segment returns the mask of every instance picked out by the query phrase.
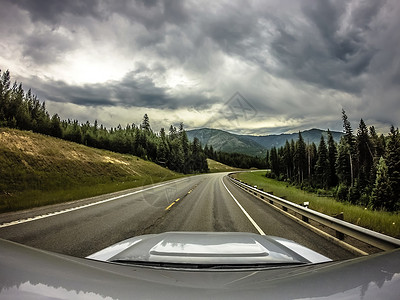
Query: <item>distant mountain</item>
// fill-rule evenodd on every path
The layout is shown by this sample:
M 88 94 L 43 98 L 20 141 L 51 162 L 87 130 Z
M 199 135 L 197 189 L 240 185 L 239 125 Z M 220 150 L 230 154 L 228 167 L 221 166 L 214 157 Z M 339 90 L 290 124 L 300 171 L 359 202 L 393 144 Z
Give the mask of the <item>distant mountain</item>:
M 214 129 L 205 128 L 201 129 L 191 130 L 187 131 L 187 133 L 189 140 L 193 141 L 194 137 L 197 137 L 203 146 L 207 145 L 212 146 L 214 150 L 219 151 L 219 150 L 232 153 L 233 152 L 243 153 L 255 156 L 258 155 L 264 155 L 266 152 L 266 148 L 255 141 L 245 136 L 233 134 L 222 130 Z
M 286 140 L 291 141 L 292 139 L 297 142 L 298 138 L 298 131 L 297 133 L 285 134 L 274 135 L 258 136 L 248 135 L 244 135 L 244 137 L 248 138 L 256 142 L 261 145 L 267 149 L 270 149 L 275 146 L 277 148 L 285 145 Z M 314 142 L 318 147 L 322 134 L 327 142 L 327 132 L 316 128 L 300 132 L 306 144 Z M 331 131 L 332 136 L 336 142 L 339 142 L 341 137 L 344 133 L 333 131 Z
M 247 135 L 239 135 L 216 129 L 203 128 L 201 129 L 191 130 L 187 131 L 188 138 L 192 141 L 196 136 L 204 147 L 204 145 L 212 146 L 214 150 L 220 150 L 226 152 L 235 152 L 253 155 L 265 155 L 266 151 L 274 147 L 278 148 L 285 145 L 286 140 L 291 141 L 291 140 L 298 141 L 298 133 L 274 135 L 259 136 Z M 327 132 L 319 129 L 312 129 L 301 132 L 303 138 L 306 143 L 314 143 L 318 146 L 322 134 L 327 142 Z M 331 131 L 333 137 L 336 142 L 339 142 L 343 133 L 339 132 Z

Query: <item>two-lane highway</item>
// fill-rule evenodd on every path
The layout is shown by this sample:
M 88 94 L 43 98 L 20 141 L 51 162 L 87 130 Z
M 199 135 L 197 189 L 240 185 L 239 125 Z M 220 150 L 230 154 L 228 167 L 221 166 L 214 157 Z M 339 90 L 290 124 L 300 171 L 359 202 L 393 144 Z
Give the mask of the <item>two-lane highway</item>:
M 317 251 L 333 259 L 353 258 L 352 254 L 299 225 L 232 184 L 224 173 L 193 176 L 144 187 L 70 203 L 16 213 L 0 215 L 0 237 L 38 248 L 83 257 L 124 239 L 143 234 L 171 231 L 216 231 L 251 232 L 279 236 L 293 240 Z

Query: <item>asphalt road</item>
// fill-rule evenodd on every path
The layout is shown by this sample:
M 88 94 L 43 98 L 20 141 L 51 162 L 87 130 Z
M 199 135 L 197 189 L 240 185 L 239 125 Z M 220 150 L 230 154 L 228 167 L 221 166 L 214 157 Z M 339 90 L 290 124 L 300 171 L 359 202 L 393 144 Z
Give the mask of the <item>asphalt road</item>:
M 167 182 L 59 205 L 15 213 L 0 214 L 0 237 L 38 248 L 75 256 L 84 257 L 117 242 L 137 235 L 170 231 L 223 231 L 263 233 L 288 238 L 335 260 L 354 257 L 354 255 L 301 226 L 232 184 L 224 173 L 193 176 Z

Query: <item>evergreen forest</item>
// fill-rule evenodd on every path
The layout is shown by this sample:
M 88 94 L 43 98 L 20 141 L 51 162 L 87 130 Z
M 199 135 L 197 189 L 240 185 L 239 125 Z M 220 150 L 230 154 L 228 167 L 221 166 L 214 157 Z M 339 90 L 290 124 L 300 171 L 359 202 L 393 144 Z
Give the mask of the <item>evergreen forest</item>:
M 400 140 L 399 129 L 392 126 L 387 136 L 377 134 L 374 126 L 367 127 L 362 118 L 355 135 L 345 111 L 342 109 L 342 115 L 344 134 L 337 145 L 328 129 L 327 142 L 322 135 L 318 145 L 313 144 L 306 144 L 300 132 L 297 141 L 286 141 L 285 147 L 273 148 L 267 153 L 267 160 L 271 171 L 268 176 L 296 185 L 305 190 L 316 191 L 321 194 L 334 196 L 340 201 L 345 201 L 373 209 L 396 211 L 400 211 Z

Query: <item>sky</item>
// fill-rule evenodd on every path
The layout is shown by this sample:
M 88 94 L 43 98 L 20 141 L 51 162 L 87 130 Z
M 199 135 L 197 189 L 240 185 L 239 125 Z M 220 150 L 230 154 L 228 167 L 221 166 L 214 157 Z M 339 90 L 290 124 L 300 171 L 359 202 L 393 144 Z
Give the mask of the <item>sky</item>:
M 400 126 L 400 2 L 396 0 L 359 0 L 339 1 L 301 0 L 226 1 L 88 0 L 84 1 L 20 0 L 0 0 L 0 70 L 9 70 L 13 79 L 22 83 L 25 90 L 30 89 L 45 104 L 50 114 L 58 113 L 62 119 L 77 119 L 81 122 L 96 120 L 108 127 L 125 126 L 132 123 L 139 124 L 147 112 L 154 131 L 184 122 L 186 130 L 205 127 L 221 129 L 236 133 L 262 135 L 294 132 L 314 128 L 342 131 L 342 108 L 346 111 L 355 132 L 362 117 L 368 127 L 372 125 L 381 133 L 388 133 L 390 125 Z

